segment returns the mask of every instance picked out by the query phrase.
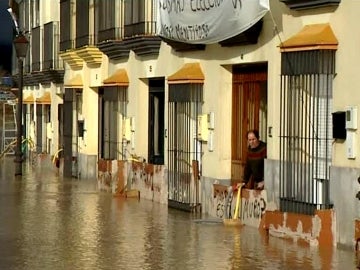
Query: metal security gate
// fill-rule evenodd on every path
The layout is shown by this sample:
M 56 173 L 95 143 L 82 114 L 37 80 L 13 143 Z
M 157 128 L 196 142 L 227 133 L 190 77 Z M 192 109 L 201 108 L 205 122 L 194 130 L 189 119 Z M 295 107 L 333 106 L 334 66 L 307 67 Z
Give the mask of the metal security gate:
M 281 107 L 280 130 L 280 207 L 281 211 L 314 215 L 314 210 L 330 208 L 329 187 L 332 140 L 331 128 L 332 96 L 332 83 L 335 72 L 335 51 L 329 50 L 319 50 L 282 53 L 281 93 L 280 100 Z
M 203 84 L 179 84 L 169 86 L 169 113 L 168 117 L 169 121 L 168 134 L 168 201 L 169 207 L 190 211 L 196 211 L 200 209 L 199 190 L 199 180 L 193 172 L 197 169 L 193 167 L 194 163 L 201 167 L 201 143 L 197 138 L 198 123 L 197 119 L 201 112 L 201 108 L 203 96 L 202 90 Z
M 110 160 L 123 160 L 126 156 L 126 141 L 125 143 L 121 135 L 122 123 L 126 116 L 126 106 L 128 99 L 127 86 L 107 86 L 99 89 L 99 125 L 98 148 L 99 158 Z

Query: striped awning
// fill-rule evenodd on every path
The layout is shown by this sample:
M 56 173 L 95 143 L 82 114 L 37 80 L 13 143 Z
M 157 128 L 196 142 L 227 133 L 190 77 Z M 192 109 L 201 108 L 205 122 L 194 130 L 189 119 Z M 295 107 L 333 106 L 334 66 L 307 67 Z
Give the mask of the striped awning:
M 168 84 L 178 84 L 197 83 L 203 83 L 204 81 L 204 75 L 201 69 L 200 63 L 187 63 L 180 69 L 176 72 L 170 76 L 168 78 Z

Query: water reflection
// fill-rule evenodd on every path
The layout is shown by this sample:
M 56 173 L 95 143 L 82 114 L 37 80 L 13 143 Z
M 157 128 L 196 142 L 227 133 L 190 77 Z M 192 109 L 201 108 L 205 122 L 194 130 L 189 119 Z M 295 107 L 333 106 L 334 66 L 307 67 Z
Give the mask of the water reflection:
M 27 166 L 22 180 L 14 177 L 12 160 L 0 162 L 0 269 L 49 269 L 53 270 L 60 269 L 252 269 L 355 269 L 355 253 L 348 250 L 317 249 L 261 234 L 258 230 L 247 227 L 226 227 L 222 223 L 208 222 L 194 222 L 201 217 L 168 208 L 162 205 L 143 200 L 114 198 L 110 193 L 98 192 L 95 180 L 62 179 L 58 177 L 52 167 L 44 167 L 34 170 Z

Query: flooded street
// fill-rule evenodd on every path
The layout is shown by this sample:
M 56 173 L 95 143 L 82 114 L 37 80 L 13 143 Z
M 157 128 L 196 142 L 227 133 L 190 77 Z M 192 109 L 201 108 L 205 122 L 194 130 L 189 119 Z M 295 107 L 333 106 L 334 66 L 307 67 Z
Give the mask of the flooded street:
M 0 162 L 0 269 L 56 270 L 61 269 L 249 269 L 356 269 L 356 254 L 351 250 L 338 249 L 334 250 L 314 248 L 284 240 L 260 234 L 258 230 L 245 226 L 241 228 L 226 226 L 213 220 L 172 209 L 166 206 L 144 200 L 117 198 L 108 193 L 98 191 L 96 180 L 63 179 L 57 176 L 54 168 L 42 168 L 35 171 L 28 167 L 24 169 L 23 178 L 15 178 L 13 174 L 13 160 L 8 158 Z

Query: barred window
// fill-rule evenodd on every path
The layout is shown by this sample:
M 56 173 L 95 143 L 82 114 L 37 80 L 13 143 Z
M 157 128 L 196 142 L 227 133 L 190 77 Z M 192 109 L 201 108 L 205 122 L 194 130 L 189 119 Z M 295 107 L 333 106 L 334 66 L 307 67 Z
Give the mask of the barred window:
M 100 106 L 101 118 L 99 128 L 100 140 L 101 140 L 99 144 L 100 148 L 100 154 L 101 158 L 114 160 L 123 159 L 124 157 L 125 151 L 121 135 L 122 121 L 126 116 L 126 105 L 128 101 L 127 94 L 127 87 L 113 86 L 115 87 L 104 87 L 100 92 Z
M 280 205 L 281 211 L 297 212 L 311 215 L 315 209 L 330 207 L 329 198 L 329 187 L 332 139 L 331 127 L 332 99 L 332 84 L 335 71 L 335 50 L 318 50 L 314 51 L 286 52 L 282 53 L 281 92 L 280 103 L 281 107 L 280 118 Z
M 186 205 L 191 208 L 197 205 L 198 201 L 198 191 L 196 188 L 197 181 L 192 182 L 191 178 L 192 164 L 193 160 L 198 161 L 201 167 L 201 142 L 197 139 L 198 129 L 198 117 L 201 113 L 201 109 L 203 100 L 203 84 L 193 83 L 185 84 L 173 84 L 169 86 L 169 113 L 168 117 L 169 121 L 168 126 L 168 175 L 169 181 L 168 192 L 169 200 Z

